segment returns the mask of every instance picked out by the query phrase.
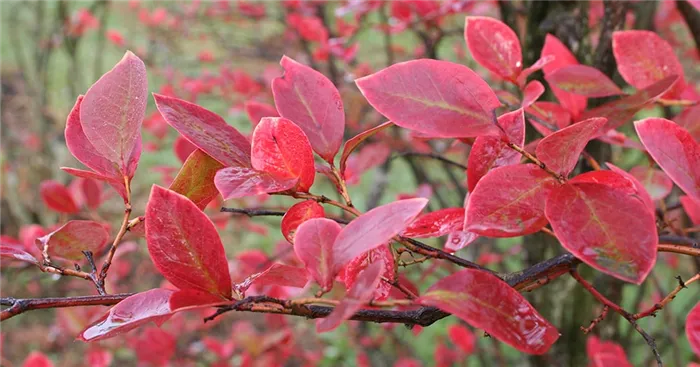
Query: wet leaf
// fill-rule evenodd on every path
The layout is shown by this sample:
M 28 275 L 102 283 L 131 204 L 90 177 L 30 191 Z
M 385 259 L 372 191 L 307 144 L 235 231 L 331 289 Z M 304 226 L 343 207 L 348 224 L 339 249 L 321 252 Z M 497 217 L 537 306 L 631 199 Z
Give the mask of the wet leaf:
M 413 238 L 423 238 L 440 237 L 456 231 L 462 231 L 464 224 L 465 208 L 446 208 L 421 215 L 407 227 L 401 236 Z
M 325 217 L 325 212 L 322 206 L 313 200 L 307 200 L 296 204 L 289 208 L 283 217 L 280 225 L 283 236 L 291 243 L 294 243 L 295 233 L 300 225 L 309 220 L 315 218 L 321 218 Z

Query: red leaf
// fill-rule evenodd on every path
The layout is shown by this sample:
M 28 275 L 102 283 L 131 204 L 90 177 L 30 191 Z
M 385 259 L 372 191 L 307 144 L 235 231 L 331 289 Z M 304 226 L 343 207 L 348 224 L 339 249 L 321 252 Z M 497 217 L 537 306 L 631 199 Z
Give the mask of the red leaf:
M 420 238 L 424 238 L 439 237 L 457 231 L 462 231 L 464 224 L 465 208 L 446 208 L 422 215 L 410 224 L 402 234 L 403 237 Z
M 294 178 L 299 180 L 298 191 L 307 192 L 314 182 L 315 172 L 313 152 L 307 138 L 301 128 L 285 118 L 276 118 L 266 117 L 261 120 L 253 133 L 251 159 L 253 168 L 270 174 L 276 178 L 284 180 Z
M 359 184 L 362 174 L 369 170 L 382 164 L 388 159 L 391 153 L 391 148 L 382 142 L 366 144 L 360 151 L 350 157 L 347 162 L 346 168 L 343 175 L 348 185 Z
M 700 115 L 700 104 L 692 107 L 686 108 L 679 114 L 674 117 L 674 121 L 679 125 L 685 128 L 695 139 L 695 140 L 700 142 L 700 120 L 696 117 Z
M 257 171 L 251 168 L 243 167 L 228 167 L 217 171 L 214 181 L 217 189 L 222 195 L 224 200 L 256 195 L 286 191 L 294 187 L 298 183 L 298 178 L 279 179 L 268 173 Z
M 217 171 L 223 168 L 223 165 L 197 148 L 187 159 L 168 189 L 183 195 L 189 199 L 202 211 L 212 200 L 218 196 L 219 192 L 214 183 L 214 179 Z
M 371 250 L 366 253 L 359 256 L 346 265 L 341 274 L 342 281 L 343 281 L 347 290 L 353 288 L 358 279 L 359 274 L 367 268 L 372 262 L 381 262 L 384 264 L 382 276 L 388 280 L 394 279 L 396 270 L 394 256 L 391 249 L 388 245 L 383 245 Z M 378 283 L 374 291 L 373 300 L 378 301 L 386 300 L 389 296 L 393 287 L 389 282 L 383 281 Z
M 628 172 L 640 182 L 654 201 L 661 200 L 667 197 L 671 192 L 673 188 L 673 182 L 663 171 L 646 166 L 637 166 L 633 168 Z
M 535 80 L 528 83 L 525 87 L 523 91 L 523 100 L 521 104 L 522 108 L 526 108 L 533 104 L 545 91 L 544 86 L 539 81 Z
M 515 79 L 520 73 L 522 69 L 522 55 L 520 43 L 515 32 L 502 22 L 493 18 L 477 16 L 468 16 L 466 19 L 465 30 L 465 39 L 474 60 L 487 69 L 507 80 L 515 81 Z
M 528 119 L 531 124 L 538 132 L 544 136 L 546 136 L 559 129 L 561 129 L 567 126 L 571 123 L 571 115 L 564 107 L 552 102 L 535 102 L 525 111 L 544 121 L 548 126 L 532 118 Z M 556 128 L 554 131 L 551 127 Z
M 601 131 L 602 133 L 619 127 L 633 118 L 635 114 L 662 96 L 676 81 L 677 77 L 672 76 L 653 84 L 642 90 L 637 91 L 635 94 L 621 98 L 598 107 L 588 110 L 580 116 L 577 120 L 584 120 L 592 118 L 606 118 L 609 120 Z
M 381 275 L 384 269 L 384 265 L 382 261 L 377 261 L 369 265 L 365 270 L 361 272 L 352 288 L 347 293 L 345 297 L 326 318 L 319 320 L 316 325 L 317 333 L 330 331 L 336 328 L 344 321 L 348 319 L 366 303 L 371 300 L 375 290 L 381 279 Z
M 105 182 L 109 184 L 119 193 L 122 198 L 126 201 L 126 191 L 124 186 L 125 182 L 112 178 L 100 175 L 100 174 L 90 171 L 83 170 L 65 167 L 61 167 L 61 171 L 62 170 L 67 173 L 77 177 Z
M 357 86 L 371 105 L 390 120 L 399 126 L 436 137 L 472 137 L 484 135 L 499 135 L 499 130 L 495 124 L 494 110 L 501 105 L 498 98 L 485 81 L 470 69 L 464 66 L 444 61 L 422 59 L 395 64 L 376 73 L 356 80 Z
M 666 94 L 665 98 L 678 98 L 685 86 L 683 68 L 675 54 L 673 47 L 654 32 L 637 30 L 617 31 L 613 33 L 613 51 L 620 74 L 627 82 L 638 89 L 642 89 L 672 75 L 680 76 L 677 84 Z
M 70 214 L 77 213 L 80 211 L 73 198 L 69 190 L 65 186 L 58 182 L 53 180 L 45 180 L 40 185 L 40 194 L 42 199 L 48 208 L 60 213 L 66 213 Z
M 167 289 L 152 289 L 147 291 L 135 294 L 126 298 L 113 307 L 104 315 L 81 332 L 77 339 L 85 341 L 95 341 L 109 338 L 126 332 L 152 321 L 158 325 L 162 324 L 170 318 L 171 314 L 169 303 L 169 298 L 175 291 Z
M 82 220 L 71 220 L 56 230 L 42 237 L 36 239 L 36 244 L 42 248 L 48 245 L 48 255 L 78 261 L 84 257 L 81 251 L 90 251 L 96 254 L 103 248 L 109 239 L 109 234 L 103 224 L 92 221 Z
M 92 179 L 79 179 L 79 186 L 85 199 L 85 202 L 88 208 L 94 210 L 100 206 L 102 202 L 102 184 L 99 183 Z
M 247 115 L 250 120 L 253 127 L 257 126 L 257 125 L 263 117 L 279 117 L 279 113 L 277 111 L 274 106 L 267 104 L 251 100 L 244 103 L 244 109 Z
M 648 118 L 635 122 L 635 129 L 647 151 L 670 178 L 687 194 L 700 200 L 700 146 L 687 131 L 673 122 L 662 118 Z
M 539 231 L 547 222 L 544 213 L 546 196 L 558 181 L 534 164 L 523 164 L 496 168 L 488 173 L 476 186 L 474 192 L 470 194 L 467 208 L 465 230 L 471 231 L 481 235 L 495 237 L 512 237 L 529 234 Z
M 572 181 L 553 190 L 546 202 L 546 215 L 557 237 L 565 248 L 585 263 L 596 269 L 619 279 L 639 284 L 644 280 L 656 261 L 658 241 L 654 214 L 649 210 L 643 200 L 637 195 L 631 182 L 619 175 L 620 182 L 594 182 L 590 180 L 583 182 Z
M 421 198 L 401 200 L 375 208 L 354 219 L 340 232 L 333 246 L 334 273 L 338 271 L 349 262 L 364 253 L 388 242 L 393 237 L 405 229 L 422 210 L 429 200 Z
M 218 115 L 195 104 L 175 98 L 153 93 L 156 106 L 166 122 L 174 128 L 194 145 L 225 166 L 235 166 L 250 167 L 250 144 L 246 138 L 234 128 L 229 125 Z
M 304 264 L 307 270 L 314 280 L 322 287 L 323 291 L 328 291 L 332 288 L 334 279 L 337 274 L 338 269 L 334 269 L 333 249 L 333 245 L 342 228 L 339 224 L 332 220 L 324 218 L 315 218 L 308 220 L 300 225 L 296 235 L 294 246 L 294 250 L 297 256 Z
M 590 336 L 587 341 L 586 348 L 589 359 L 592 363 L 591 367 L 633 367 L 629 362 L 622 346 L 611 341 L 599 341 L 596 336 Z
M 620 176 L 622 176 L 630 181 L 634 186 L 636 191 L 634 192 L 640 197 L 647 207 L 651 212 L 655 213 L 655 205 L 653 200 L 642 183 L 635 177 L 629 173 L 615 166 L 608 162 L 606 164 L 610 169 L 613 172 Z M 600 180 L 598 181 L 603 181 L 606 185 L 613 186 L 609 179 L 606 181 Z M 586 174 L 577 176 L 573 180 L 578 180 Z M 618 185 L 616 186 L 620 187 L 623 185 Z
M 259 273 L 252 275 L 249 279 L 250 285 L 255 284 L 259 286 L 273 285 L 299 288 L 303 288 L 308 283 L 308 277 L 306 269 L 282 264 L 272 264 L 269 268 Z
M 12 259 L 27 262 L 38 266 L 38 261 L 33 255 L 26 251 L 19 245 L 14 245 L 2 243 L 0 246 L 0 257 Z
M 520 162 L 521 156 L 518 152 L 508 147 L 508 141 L 520 146 L 524 145 L 525 138 L 525 122 L 523 108 L 507 113 L 499 117 L 498 122 L 505 133 L 506 137 L 481 136 L 476 139 L 470 152 L 467 164 L 467 186 L 469 191 L 472 192 L 481 178 L 494 168 L 516 164 Z
M 541 52 L 541 58 L 551 56 L 555 59 L 543 67 L 544 74 L 547 76 L 553 73 L 560 68 L 571 65 L 579 64 L 575 57 L 561 41 L 551 34 L 546 34 L 545 43 Z M 572 94 L 550 85 L 552 91 L 561 105 L 567 109 L 575 119 L 586 109 L 587 101 L 586 97 Z
M 700 225 L 700 202 L 692 197 L 683 195 L 679 198 L 684 210 L 690 219 L 693 225 Z
M 342 142 L 345 123 L 345 118 L 342 100 L 339 93 L 331 81 L 322 74 L 305 65 L 301 64 L 290 58 L 283 56 L 280 63 L 284 69 L 285 73 L 282 77 L 275 78 L 272 83 L 272 90 L 277 110 L 281 116 L 294 122 L 303 130 L 315 152 L 328 162 L 333 162 L 333 158 L 339 149 Z
M 308 200 L 296 204 L 289 208 L 282 219 L 281 224 L 281 230 L 283 235 L 290 243 L 294 243 L 295 233 L 300 225 L 313 218 L 321 218 L 325 217 L 324 208 L 314 200 Z
M 516 81 L 517 81 L 518 86 L 522 87 L 526 83 L 529 76 L 533 73 L 540 70 L 546 65 L 554 61 L 556 56 L 550 55 L 544 55 L 537 60 L 534 64 L 526 68 L 521 72 Z
M 115 65 L 113 69 L 103 75 L 87 92 L 80 106 L 80 120 L 83 132 L 98 154 L 118 166 L 123 175 L 132 178 L 135 171 L 141 152 L 141 127 L 145 114 L 148 95 L 146 67 L 141 60 L 128 50 L 121 61 Z
M 173 149 L 176 155 L 180 161 L 184 163 L 187 159 L 194 151 L 198 149 L 195 145 L 189 142 L 186 138 L 181 135 L 179 135 L 175 140 L 173 144 Z
M 223 300 L 219 297 L 210 293 L 192 289 L 184 289 L 173 292 L 168 301 L 171 312 L 176 312 L 194 309 L 226 305 L 231 303 L 231 301 Z
M 476 338 L 472 332 L 467 328 L 463 326 L 459 325 L 453 325 L 448 328 L 448 335 L 453 344 L 459 347 L 462 351 L 468 355 L 471 355 L 474 351 L 476 342 Z
M 481 236 L 473 232 L 457 231 L 449 234 L 444 247 L 446 251 L 451 252 L 455 252 L 467 246 L 473 242 Z
M 624 92 L 608 77 L 602 72 L 595 68 L 589 66 L 576 64 L 565 66 L 549 74 L 545 78 L 550 85 L 569 93 L 582 96 L 591 97 L 603 97 L 623 94 Z
M 217 231 L 210 219 L 186 197 L 158 186 L 154 185 L 145 211 L 146 235 L 149 253 L 156 267 L 166 279 L 176 286 L 183 289 L 189 288 L 201 290 L 231 300 L 231 284 L 225 252 Z
M 360 133 L 347 141 L 344 146 L 340 161 L 340 172 L 344 175 L 346 167 L 346 162 L 351 153 L 363 142 L 370 137 L 394 124 L 389 121 Z
M 574 169 L 581 153 L 587 144 L 605 124 L 607 120 L 604 118 L 592 118 L 577 123 L 555 132 L 547 136 L 540 141 L 536 149 L 537 158 L 539 159 L 549 168 L 565 177 Z
M 533 308 L 521 294 L 500 279 L 488 273 L 473 269 L 465 269 L 440 280 L 418 299 L 419 303 L 428 306 L 432 306 L 453 314 L 473 326 L 482 329 L 497 339 L 523 352 L 533 354 L 542 354 L 548 351 L 551 346 L 559 337 L 558 331 Z
M 686 319 L 685 328 L 687 337 L 692 350 L 693 350 L 696 355 L 700 355 L 700 303 L 697 303 L 689 313 Z
M 66 122 L 65 135 L 66 145 L 73 156 L 79 161 L 100 175 L 113 179 L 121 177 L 118 165 L 111 162 L 99 153 L 88 139 L 83 130 L 80 118 L 80 114 L 81 106 L 84 98 L 82 95 L 77 98 L 76 102 L 69 115 Z
M 37 351 L 32 351 L 22 364 L 22 367 L 54 367 L 53 363 L 46 355 L 41 352 Z

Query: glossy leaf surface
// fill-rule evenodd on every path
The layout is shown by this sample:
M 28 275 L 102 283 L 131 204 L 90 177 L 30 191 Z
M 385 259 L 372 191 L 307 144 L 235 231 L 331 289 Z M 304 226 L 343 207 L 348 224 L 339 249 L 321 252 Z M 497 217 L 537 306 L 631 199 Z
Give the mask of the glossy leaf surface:
M 283 217 L 280 225 L 283 236 L 291 243 L 294 243 L 295 233 L 301 224 L 313 218 L 321 218 L 325 217 L 325 212 L 323 207 L 314 200 L 307 200 L 296 204 L 289 208 Z
M 520 293 L 498 278 L 483 271 L 472 269 L 464 269 L 440 280 L 432 286 L 417 301 L 423 305 L 436 307 L 446 312 L 451 313 L 475 327 L 482 329 L 497 339 L 523 352 L 533 354 L 542 354 L 548 351 L 551 346 L 559 337 L 557 329 L 541 316 Z
M 545 203 L 546 198 L 551 189 L 557 184 L 557 180 L 534 164 L 523 164 L 497 168 L 489 172 L 479 183 L 469 197 L 466 216 L 465 230 L 474 232 L 481 235 L 495 237 L 513 237 L 533 233 L 541 229 L 547 222 L 544 215 Z
M 343 103 L 339 93 L 331 81 L 319 72 L 284 55 L 280 63 L 284 69 L 284 76 L 273 79 L 272 90 L 276 107 L 282 117 L 289 119 L 299 126 L 304 132 L 314 150 L 325 160 L 331 162 L 339 149 L 343 138 L 345 119 Z
M 464 66 L 444 61 L 422 59 L 398 63 L 371 75 L 356 80 L 357 86 L 371 105 L 383 115 L 399 126 L 436 137 L 473 137 L 483 135 L 499 135 L 499 130 L 495 125 L 494 110 L 501 105 L 499 100 L 486 82 L 470 69 Z
M 174 285 L 183 289 L 191 288 L 208 292 L 226 299 L 231 299 L 231 284 L 225 252 L 217 231 L 210 219 L 191 201 L 178 193 L 154 185 L 146 209 L 146 238 L 152 261 L 164 277 Z
M 445 208 L 419 216 L 416 220 L 411 223 L 401 235 L 405 237 L 418 238 L 427 238 L 443 236 L 456 231 L 462 231 L 464 224 L 465 208 Z
M 647 151 L 670 178 L 687 194 L 700 200 L 700 146 L 687 131 L 673 122 L 662 118 L 648 118 L 635 122 L 635 129 Z

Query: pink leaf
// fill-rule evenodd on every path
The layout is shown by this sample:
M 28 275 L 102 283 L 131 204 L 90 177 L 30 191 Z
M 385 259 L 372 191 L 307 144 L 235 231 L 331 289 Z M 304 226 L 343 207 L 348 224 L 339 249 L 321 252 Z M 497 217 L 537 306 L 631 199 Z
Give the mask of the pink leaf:
M 279 113 L 277 111 L 274 106 L 268 104 L 252 100 L 244 102 L 244 109 L 250 120 L 253 127 L 257 126 L 257 125 L 263 117 L 279 117 Z
M 80 120 L 83 132 L 98 154 L 118 166 L 123 176 L 133 177 L 141 152 L 141 127 L 145 114 L 148 96 L 147 77 L 145 66 L 141 60 L 128 50 L 122 59 L 113 69 L 102 76 L 87 92 L 80 106 Z
M 21 245 L 14 245 L 2 243 L 0 246 L 0 257 L 12 259 L 27 262 L 35 265 L 39 265 L 37 259 L 31 254 L 22 248 Z
M 363 142 L 377 133 L 384 130 L 389 127 L 393 125 L 393 123 L 389 121 L 370 129 L 360 133 L 347 141 L 344 146 L 340 161 L 340 170 L 341 174 L 345 173 L 346 166 L 346 162 L 351 153 Z
M 288 287 L 302 288 L 308 283 L 308 277 L 306 269 L 282 264 L 272 264 L 269 268 L 255 275 L 251 276 L 250 285 L 255 284 L 259 286 L 274 285 Z
M 331 81 L 322 74 L 284 55 L 280 63 L 285 71 L 284 76 L 273 79 L 272 88 L 276 107 L 281 116 L 292 121 L 302 129 L 308 138 L 314 150 L 326 161 L 331 162 L 339 149 L 343 137 L 345 122 L 343 103 L 339 93 Z
M 473 232 L 457 231 L 449 234 L 444 246 L 445 250 L 449 252 L 454 252 L 458 251 L 474 242 L 474 241 L 480 237 L 479 235 Z
M 635 128 L 643 144 L 649 153 L 669 177 L 687 194 L 700 200 L 700 146 L 687 131 L 673 122 L 662 118 L 648 118 L 635 122 Z
M 398 201 L 375 208 L 354 219 L 340 232 L 334 244 L 333 249 L 334 272 L 339 270 L 349 262 L 360 255 L 381 245 L 386 243 L 393 237 L 405 229 L 422 210 L 427 204 L 428 200 L 420 198 Z
M 22 367 L 54 367 L 54 363 L 43 353 L 38 351 L 32 351 L 22 364 Z
M 470 355 L 474 352 L 475 346 L 477 342 L 476 338 L 472 332 L 464 326 L 458 325 L 453 325 L 448 328 L 448 335 L 453 344 L 459 347 L 465 354 Z
M 460 231 L 463 229 L 465 212 L 465 208 L 446 208 L 422 215 L 410 224 L 402 234 L 403 237 L 420 238 L 427 238 L 443 236 L 456 231 Z
M 546 65 L 554 61 L 556 56 L 550 55 L 544 55 L 537 60 L 533 65 L 524 69 L 517 78 L 517 85 L 521 87 L 526 84 L 528 77 L 533 73 L 540 70 Z
M 579 64 L 575 57 L 561 41 L 551 34 L 546 34 L 545 43 L 541 52 L 541 58 L 551 56 L 555 59 L 543 67 L 545 76 L 550 75 L 559 69 L 571 65 Z M 567 109 L 575 119 L 586 109 L 587 99 L 585 96 L 580 96 L 569 93 L 551 85 L 552 91 L 561 105 Z
M 540 141 L 536 149 L 537 158 L 541 160 L 549 168 L 565 177 L 574 169 L 581 153 L 584 149 L 588 142 L 605 124 L 607 120 L 604 118 L 592 118 L 577 123 L 548 135 Z
M 467 167 L 467 186 L 469 191 L 472 192 L 481 178 L 494 168 L 520 163 L 521 155 L 516 151 L 507 146 L 509 141 L 519 146 L 523 146 L 525 139 L 525 120 L 522 108 L 515 111 L 504 114 L 497 119 L 506 136 L 504 137 L 481 136 L 476 139 L 470 152 Z
M 298 182 L 298 178 L 279 179 L 268 173 L 257 171 L 251 168 L 243 167 L 228 167 L 218 171 L 215 176 L 214 182 L 216 187 L 225 200 L 269 193 L 281 192 L 293 188 Z
M 135 294 L 126 298 L 110 309 L 110 311 L 81 332 L 78 338 L 84 341 L 95 341 L 109 338 L 126 332 L 152 321 L 157 324 L 160 325 L 169 319 L 171 315 L 171 310 L 169 304 L 169 300 L 174 291 L 166 289 L 152 289 L 147 291 Z
M 40 188 L 40 194 L 42 199 L 48 208 L 60 213 L 66 213 L 70 214 L 77 213 L 80 211 L 75 202 L 69 190 L 65 186 L 58 182 L 53 180 L 46 180 L 41 183 Z
M 185 197 L 172 191 L 154 185 L 146 209 L 146 238 L 151 258 L 156 267 L 166 279 L 179 288 L 189 288 L 202 290 L 226 299 L 231 299 L 231 281 L 228 270 L 228 265 L 224 249 L 216 229 L 210 219 L 193 203 Z
M 102 176 L 107 177 L 111 179 L 120 178 L 119 166 L 101 155 L 95 148 L 84 133 L 80 118 L 80 114 L 81 106 L 84 98 L 81 94 L 77 99 L 75 104 L 68 117 L 66 122 L 65 135 L 66 145 L 73 156 L 79 161 Z
M 613 33 L 613 51 L 620 74 L 628 83 L 639 89 L 645 88 L 652 84 L 672 75 L 679 76 L 679 80 L 664 98 L 678 98 L 685 86 L 683 67 L 676 56 L 673 47 L 654 32 L 638 30 L 629 30 L 627 31 L 617 31 Z
M 110 184 L 120 195 L 126 202 L 126 197 L 125 182 L 109 177 L 103 176 L 95 172 L 77 169 L 65 167 L 61 167 L 61 171 L 62 170 L 67 173 L 77 177 L 101 181 Z
M 484 135 L 499 135 L 499 130 L 495 124 L 494 110 L 501 105 L 497 97 L 485 81 L 470 69 L 464 66 L 444 61 L 422 59 L 395 64 L 376 73 L 356 80 L 357 86 L 371 105 L 390 120 L 399 126 L 436 137 L 472 137 Z
M 354 285 L 347 293 L 344 299 L 335 308 L 332 313 L 325 318 L 318 321 L 316 325 L 317 333 L 330 331 L 336 328 L 344 321 L 350 318 L 357 311 L 363 307 L 363 305 L 371 300 L 375 289 L 379 283 L 384 269 L 384 264 L 380 261 L 376 261 L 367 267 L 358 277 Z
M 268 173 L 276 178 L 283 180 L 292 179 L 298 179 L 298 191 L 307 192 L 314 182 L 315 172 L 313 153 L 309 142 L 301 128 L 285 118 L 277 118 L 265 117 L 260 122 L 253 133 L 252 144 L 251 162 L 254 169 Z
M 103 248 L 109 239 L 109 234 L 103 225 L 94 221 L 80 220 L 71 220 L 56 230 L 36 240 L 38 246 L 42 248 L 48 246 L 48 255 L 76 261 L 84 257 L 81 251 L 90 251 L 96 254 Z
M 673 181 L 662 171 L 651 167 L 637 166 L 632 168 L 629 173 L 637 179 L 643 186 L 654 201 L 661 200 L 667 197 L 671 192 L 673 188 Z
M 325 217 L 324 208 L 314 200 L 307 200 L 296 204 L 289 208 L 283 217 L 280 225 L 283 236 L 291 243 L 294 243 L 295 233 L 301 224 L 313 218 L 321 218 Z
M 557 70 L 546 76 L 547 82 L 552 86 L 569 93 L 587 97 L 603 97 L 623 94 L 624 93 L 612 80 L 599 70 L 589 66 L 577 64 L 565 66 Z
M 688 313 L 685 324 L 686 335 L 692 350 L 693 350 L 696 355 L 700 355 L 700 302 L 693 307 L 693 309 Z
M 468 16 L 466 20 L 464 37 L 474 59 L 482 66 L 503 78 L 512 81 L 519 75 L 522 69 L 522 55 L 520 43 L 515 32 L 502 22 L 493 18 L 478 16 Z
M 451 313 L 475 327 L 482 329 L 497 339 L 523 352 L 533 354 L 544 354 L 559 337 L 558 331 L 533 308 L 523 296 L 500 279 L 486 272 L 473 269 L 465 269 L 440 280 L 432 286 L 417 301 L 423 305 L 436 307 L 446 312 Z
M 647 207 L 651 212 L 655 212 L 655 205 L 653 200 L 642 183 L 634 176 L 627 172 L 615 166 L 608 162 L 606 164 L 610 169 L 610 170 L 618 175 L 623 177 L 630 181 L 634 186 L 636 190 L 635 193 L 640 197 Z M 611 184 L 610 180 L 604 181 L 600 179 L 600 182 L 610 186 Z M 574 180 L 580 180 L 583 175 L 580 175 L 574 178 Z M 620 185 L 614 185 L 617 186 L 622 186 Z
M 194 309 L 218 306 L 223 305 L 230 304 L 232 301 L 223 300 L 219 297 L 210 293 L 194 289 L 183 289 L 175 292 L 171 295 L 168 302 L 170 309 L 173 313 L 176 312 Z
M 692 197 L 683 195 L 679 198 L 684 210 L 690 219 L 694 226 L 700 224 L 700 202 Z
M 390 147 L 386 144 L 382 142 L 366 144 L 360 151 L 350 157 L 347 162 L 343 175 L 348 185 L 356 184 L 360 182 L 361 176 L 367 171 L 384 163 L 389 157 L 391 153 Z
M 171 190 L 185 196 L 190 199 L 201 211 L 214 199 L 220 194 L 214 182 L 215 176 L 218 170 L 222 169 L 223 165 L 197 148 L 186 160 L 169 188 Z
M 525 87 L 523 91 L 523 100 L 521 104 L 522 108 L 527 108 L 535 102 L 545 91 L 544 86 L 539 81 L 535 80 L 528 83 Z
M 469 202 L 467 206 L 465 230 L 474 232 L 481 235 L 495 237 L 512 237 L 529 234 L 539 231 L 547 223 L 544 213 L 546 196 L 558 181 L 534 164 L 523 164 L 496 168 L 483 177 L 469 197 Z
M 546 136 L 559 129 L 561 129 L 571 124 L 571 115 L 564 107 L 552 102 L 535 102 L 525 111 L 531 114 L 538 118 L 539 120 L 532 118 L 528 119 L 531 124 L 538 132 L 544 136 Z M 543 123 L 539 119 L 545 122 Z
M 572 181 L 553 190 L 546 202 L 546 215 L 557 237 L 565 248 L 585 263 L 596 269 L 619 279 L 639 284 L 644 280 L 656 261 L 658 240 L 654 213 L 649 210 L 643 200 L 637 195 L 631 182 L 620 176 L 623 181 L 619 183 L 585 181 L 581 182 Z
M 332 220 L 324 218 L 315 218 L 308 220 L 300 225 L 295 237 L 294 250 L 297 256 L 304 264 L 307 270 L 314 280 L 321 286 L 324 291 L 329 291 L 332 287 L 338 269 L 334 269 L 333 249 L 333 245 L 337 237 L 341 230 L 341 226 Z
M 340 277 L 344 283 L 346 289 L 352 289 L 358 280 L 359 274 L 367 268 L 371 264 L 375 262 L 382 262 L 384 265 L 382 275 L 385 279 L 389 280 L 394 279 L 396 272 L 396 267 L 393 253 L 391 249 L 388 245 L 382 245 L 363 254 L 357 257 L 351 261 L 344 267 Z M 388 281 L 382 281 L 377 284 L 372 297 L 374 301 L 382 301 L 387 299 L 394 288 Z
M 173 144 L 173 149 L 175 154 L 180 161 L 184 163 L 187 159 L 194 151 L 198 149 L 195 145 L 189 142 L 186 138 L 181 135 L 179 135 L 175 140 Z
M 158 109 L 167 123 L 173 127 L 192 143 L 225 166 L 235 166 L 250 167 L 250 144 L 246 138 L 234 128 L 229 125 L 218 115 L 195 104 L 183 100 L 153 93 L 153 95 Z

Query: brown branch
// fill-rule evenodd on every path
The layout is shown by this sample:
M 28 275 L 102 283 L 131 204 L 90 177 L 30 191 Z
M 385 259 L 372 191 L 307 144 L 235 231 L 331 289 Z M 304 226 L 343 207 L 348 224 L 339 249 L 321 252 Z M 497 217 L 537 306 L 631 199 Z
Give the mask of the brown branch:
M 130 292 L 126 294 L 103 295 L 54 298 L 15 299 L 13 298 L 0 298 L 0 305 L 7 306 L 11 306 L 0 312 L 0 322 L 27 311 L 42 309 L 100 305 L 107 306 L 113 305 L 118 303 L 122 300 L 132 295 Z
M 696 281 L 700 279 L 700 272 L 691 277 L 691 278 L 684 282 L 680 276 L 676 277 L 679 283 L 679 285 L 664 298 L 664 299 L 657 303 L 647 310 L 634 314 L 633 317 L 636 320 L 646 317 L 652 316 L 655 317 L 657 312 L 661 310 L 673 300 L 676 296 L 682 289 L 687 288 L 687 285 Z
M 125 206 L 123 218 L 120 228 L 104 261 L 97 281 L 98 287 L 104 290 L 105 279 L 119 244 L 129 228 L 130 222 L 129 220 L 132 209 L 131 202 L 131 195 L 130 178 L 124 175 L 125 192 L 126 190 Z

